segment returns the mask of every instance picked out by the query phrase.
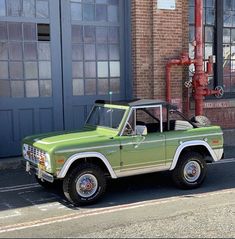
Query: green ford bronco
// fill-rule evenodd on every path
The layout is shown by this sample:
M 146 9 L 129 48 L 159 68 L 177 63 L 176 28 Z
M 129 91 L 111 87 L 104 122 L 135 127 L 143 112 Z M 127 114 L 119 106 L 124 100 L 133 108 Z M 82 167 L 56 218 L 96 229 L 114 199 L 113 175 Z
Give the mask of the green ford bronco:
M 220 126 L 212 126 L 207 118 L 200 116 L 188 119 L 172 105 L 160 100 L 138 100 L 126 102 L 111 102 L 98 100 L 95 104 L 82 130 L 71 132 L 57 132 L 37 135 L 26 137 L 23 141 L 23 156 L 26 162 L 26 171 L 34 173 L 37 180 L 44 187 L 52 186 L 57 180 L 62 180 L 64 194 L 69 201 L 76 205 L 86 205 L 96 202 L 104 194 L 106 187 L 106 182 L 108 178 L 116 179 L 117 178 L 166 170 L 170 170 L 174 183 L 181 188 L 190 189 L 198 187 L 205 180 L 207 164 L 219 160 L 223 157 L 223 134 Z

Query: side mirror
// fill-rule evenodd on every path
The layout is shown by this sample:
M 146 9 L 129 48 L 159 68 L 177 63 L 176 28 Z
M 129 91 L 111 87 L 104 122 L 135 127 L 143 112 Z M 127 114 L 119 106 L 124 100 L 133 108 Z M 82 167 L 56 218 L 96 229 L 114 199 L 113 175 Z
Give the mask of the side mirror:
M 142 125 L 136 125 L 136 133 L 137 135 L 146 136 L 147 134 L 147 127 Z

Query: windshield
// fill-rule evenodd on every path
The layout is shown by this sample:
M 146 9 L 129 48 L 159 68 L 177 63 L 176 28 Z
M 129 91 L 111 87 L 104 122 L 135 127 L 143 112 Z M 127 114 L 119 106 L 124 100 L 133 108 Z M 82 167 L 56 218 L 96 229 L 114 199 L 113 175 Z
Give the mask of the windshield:
M 101 126 L 116 129 L 118 128 L 121 122 L 124 115 L 125 111 L 124 109 L 120 109 L 112 108 L 101 106 L 95 106 L 88 119 L 87 123 L 88 125 L 97 126 Z

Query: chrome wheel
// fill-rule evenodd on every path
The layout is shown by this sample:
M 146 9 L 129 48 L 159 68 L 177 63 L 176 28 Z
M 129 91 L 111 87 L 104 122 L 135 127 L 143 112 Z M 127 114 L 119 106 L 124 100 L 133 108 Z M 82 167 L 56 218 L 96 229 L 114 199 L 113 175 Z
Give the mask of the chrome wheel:
M 92 196 L 97 190 L 98 186 L 98 182 L 95 176 L 91 174 L 84 174 L 77 180 L 76 187 L 77 193 L 82 197 L 87 198 Z
M 183 174 L 184 172 L 184 176 L 187 181 L 191 183 L 195 182 L 200 177 L 201 173 L 201 168 L 199 163 L 195 161 L 190 161 L 185 165 L 184 169 Z

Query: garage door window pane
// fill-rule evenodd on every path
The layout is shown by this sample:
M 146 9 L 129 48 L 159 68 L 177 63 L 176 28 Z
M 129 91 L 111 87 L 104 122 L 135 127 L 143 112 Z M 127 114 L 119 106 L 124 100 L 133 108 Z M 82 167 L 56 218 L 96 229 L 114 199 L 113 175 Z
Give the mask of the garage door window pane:
M 110 27 L 109 30 L 109 42 L 112 43 L 118 43 L 119 41 L 119 31 L 118 27 Z
M 38 0 L 36 2 L 36 7 L 37 17 L 42 18 L 48 18 L 49 16 L 49 10 L 48 1 L 46 0 L 42 1 Z
M 10 62 L 9 67 L 10 65 L 10 78 L 13 79 L 18 79 L 22 80 L 23 78 L 23 63 L 21 62 Z
M 96 77 L 96 62 L 86 62 L 85 65 L 85 77 L 87 78 Z
M 10 95 L 10 82 L 8 81 L 4 81 L 0 80 L 0 97 L 9 97 Z
M 38 43 L 38 56 L 39 60 L 49 60 L 51 59 L 50 44 L 51 43 L 40 43 L 42 42 Z
M 24 40 L 35 41 L 36 41 L 36 25 L 34 24 L 29 24 L 31 23 L 27 24 L 25 23 L 23 26 Z
M 97 27 L 96 30 L 96 42 L 99 43 L 106 43 L 108 38 L 108 28 L 106 27 Z
M 39 78 L 42 79 L 50 79 L 51 77 L 51 63 L 49 62 L 39 62 Z
M 11 81 L 11 95 L 13 98 L 17 98 L 18 97 L 23 98 L 24 96 L 24 82 L 22 81 Z
M 103 45 L 99 44 L 98 46 L 97 44 L 97 59 L 100 60 L 108 60 L 108 45 Z
M 83 4 L 83 20 L 86 21 L 94 21 L 95 17 L 95 11 L 94 4 Z
M 107 95 L 109 91 L 109 80 L 107 79 L 98 79 L 98 94 L 101 95 Z
M 84 42 L 89 43 L 95 43 L 95 27 L 91 26 L 85 26 L 84 29 Z
M 98 77 L 108 77 L 108 62 L 98 62 Z
M 108 20 L 111 22 L 118 22 L 118 7 L 116 6 L 108 6 Z
M 28 79 L 38 79 L 38 69 L 37 62 L 25 62 L 25 78 Z
M 79 96 L 84 95 L 84 83 L 83 79 L 74 79 L 73 82 L 73 95 L 75 96 Z
M 114 93 L 115 94 L 121 93 L 120 92 L 120 78 L 113 78 L 115 79 L 110 79 L 110 91 Z
M 73 25 L 72 28 L 72 42 L 75 43 L 79 43 L 83 42 L 83 28 L 84 27 L 80 26 Z
M 10 40 L 22 40 L 22 24 L 20 23 L 8 23 L 9 41 Z
M 0 16 L 5 16 L 6 14 L 6 9 L 5 11 L 6 7 L 5 4 L 5 0 L 0 0 Z
M 0 42 L 0 60 L 8 60 L 8 44 L 5 42 Z
M 38 81 L 26 81 L 26 97 L 39 97 L 39 90 Z
M 7 1 L 8 16 L 11 16 L 18 17 L 22 15 L 22 9 L 21 0 L 7 0 L 6 3 Z
M 73 44 L 72 49 L 72 59 L 75 60 L 83 60 L 83 45 L 77 45 Z
M 109 48 L 109 52 L 110 60 L 118 60 L 120 59 L 119 46 L 120 45 L 110 45 Z
M 71 16 L 72 20 L 82 20 L 82 5 L 77 3 L 71 3 Z
M 96 21 L 107 21 L 107 5 L 97 5 L 96 8 Z
M 110 62 L 110 77 L 120 77 L 120 62 Z
M 35 0 L 23 0 L 23 16 L 28 17 L 35 17 L 36 10 L 35 7 Z
M 7 40 L 8 39 L 7 32 L 7 24 L 4 22 L 0 22 L 0 32 L 1 32 L 0 36 L 0 40 Z
M 27 60 L 36 60 L 37 58 L 37 44 L 35 43 L 25 43 L 24 46 L 24 59 Z
M 95 45 L 93 44 L 86 44 L 85 47 L 84 52 L 85 56 L 85 60 L 95 60 L 96 57 L 95 52 Z
M 9 42 L 9 58 L 12 60 L 22 60 L 22 44 L 20 43 L 15 43 L 11 42 L 10 44 Z
M 43 97 L 51 97 L 52 95 L 52 87 L 51 80 L 41 80 L 40 83 L 40 96 Z
M 72 67 L 72 77 L 75 78 L 83 78 L 83 62 L 73 62 Z
M 95 95 L 96 93 L 96 79 L 86 79 L 85 82 L 85 94 L 88 95 Z
M 0 79 L 8 79 L 9 78 L 8 69 L 8 62 L 6 62 L 0 61 Z

